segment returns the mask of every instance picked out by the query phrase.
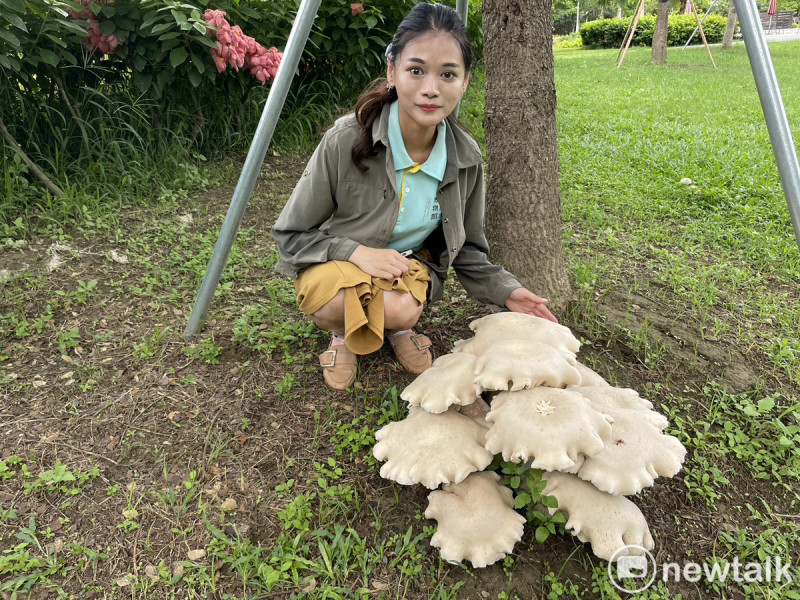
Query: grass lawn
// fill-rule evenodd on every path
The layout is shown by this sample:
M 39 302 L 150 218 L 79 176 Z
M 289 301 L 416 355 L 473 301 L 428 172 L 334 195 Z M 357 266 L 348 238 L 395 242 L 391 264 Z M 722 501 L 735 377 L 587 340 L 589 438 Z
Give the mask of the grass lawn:
M 87 209 L 80 220 L 19 219 L 0 232 L 0 594 L 4 598 L 521 598 L 800 598 L 796 582 L 660 581 L 636 597 L 613 588 L 606 563 L 567 533 L 538 542 L 531 527 L 507 559 L 482 570 L 445 563 L 428 543 L 436 523 L 423 517 L 428 492 L 422 486 L 402 487 L 380 478 L 371 452 L 375 429 L 406 414 L 398 394 L 411 380 L 386 349 L 362 361 L 360 383 L 346 394 L 333 394 L 323 387 L 315 358 L 328 342 L 295 308 L 291 282 L 274 274 L 276 255 L 268 230 L 303 170 L 307 156 L 268 156 L 206 326 L 200 338 L 188 344 L 181 334 L 233 191 L 241 160 L 205 168 L 214 184 L 204 189 L 168 189 L 149 208 Z M 635 388 L 671 420 L 668 429 L 689 449 L 683 471 L 634 497 L 651 525 L 658 563 L 766 562 L 767 556 L 800 565 L 800 407 L 796 393 L 800 372 L 800 259 L 744 45 L 725 53 L 714 47 L 715 71 L 703 48 L 671 49 L 669 66 L 651 67 L 648 49 L 633 48 L 621 69 L 615 69 L 616 51 L 557 50 L 556 71 L 565 250 L 577 298 L 558 316 L 584 343 L 578 358 L 616 385 Z M 440 355 L 469 333 L 468 322 L 486 313 L 452 283 L 443 302 L 426 311 L 422 325 Z M 800 42 L 771 45 L 790 123 L 800 137 Z M 461 115 L 481 140 L 481 72 L 476 72 Z

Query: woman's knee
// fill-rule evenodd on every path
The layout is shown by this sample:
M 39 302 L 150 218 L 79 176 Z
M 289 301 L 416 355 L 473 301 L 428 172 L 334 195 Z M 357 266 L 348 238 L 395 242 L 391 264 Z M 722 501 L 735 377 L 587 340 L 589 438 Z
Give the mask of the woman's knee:
M 344 290 L 340 290 L 337 294 L 317 311 L 310 315 L 311 320 L 321 328 L 330 330 L 341 328 L 344 322 Z
M 385 327 L 388 329 L 407 329 L 412 327 L 416 324 L 420 317 L 424 306 L 419 302 L 409 293 L 397 292 L 385 292 L 384 297 Z

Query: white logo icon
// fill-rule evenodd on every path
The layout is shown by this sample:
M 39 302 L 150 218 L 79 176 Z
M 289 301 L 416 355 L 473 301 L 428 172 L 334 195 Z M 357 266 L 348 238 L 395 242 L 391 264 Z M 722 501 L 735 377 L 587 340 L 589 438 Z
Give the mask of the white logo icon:
M 655 560 L 651 553 L 641 546 L 635 545 L 626 545 L 619 548 L 612 556 L 608 564 L 608 572 L 611 583 L 619 590 L 630 594 L 638 593 L 643 591 L 652 585 L 655 579 L 657 570 Z M 635 580 L 642 585 L 638 588 L 632 589 L 624 585 L 625 580 Z M 616 560 L 616 573 L 612 569 L 612 565 Z

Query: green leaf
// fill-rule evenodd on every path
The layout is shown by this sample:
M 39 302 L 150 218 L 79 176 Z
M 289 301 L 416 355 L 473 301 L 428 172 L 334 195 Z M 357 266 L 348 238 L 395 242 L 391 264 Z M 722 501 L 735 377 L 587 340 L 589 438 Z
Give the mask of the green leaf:
M 0 3 L 3 7 L 18 13 L 24 14 L 26 10 L 25 4 L 24 0 L 2 0 Z
M 545 527 L 540 526 L 536 530 L 535 534 L 535 538 L 538 543 L 544 543 L 550 535 L 549 530 Z
M 151 34 L 156 35 L 160 34 L 172 28 L 174 23 L 161 23 L 154 26 L 151 31 Z
M 514 505 L 515 509 L 519 509 L 523 508 L 529 504 L 532 499 L 530 495 L 526 492 L 522 492 L 516 496 Z
M 192 24 L 193 28 L 203 35 L 206 35 L 208 28 L 205 24 L 198 21 L 197 21 Z
M 557 499 L 553 496 L 543 496 L 541 499 L 541 503 L 548 508 L 558 508 L 558 503 Z
M 115 16 L 117 9 L 112 5 L 106 5 L 101 7 L 101 13 L 105 16 L 110 18 L 111 17 Z
M 160 20 L 161 20 L 161 15 L 154 13 L 144 19 L 140 26 L 142 30 L 148 29 Z
M 112 35 L 116 30 L 116 24 L 112 21 L 103 21 L 99 26 L 101 33 L 106 36 Z
M 11 64 L 8 58 L 4 53 L 0 53 L 0 66 L 9 69 L 11 68 Z
M 59 62 L 59 57 L 55 53 L 50 50 L 42 48 L 39 52 L 40 59 L 45 63 L 52 66 L 57 66 Z
M 788 438 L 785 436 L 781 436 L 778 441 L 780 445 L 788 447 L 793 446 L 793 441 Z
M 204 72 L 205 74 L 206 67 L 205 63 L 201 57 L 195 54 L 191 54 L 191 61 L 197 72 L 202 75 Z
M 373 16 L 367 16 L 365 20 L 365 25 L 366 23 L 368 29 L 371 29 L 377 25 L 377 18 Z
M 202 74 L 198 73 L 198 70 L 190 69 L 187 74 L 189 80 L 191 84 L 195 88 L 199 86 L 203 79 Z
M 23 31 L 27 33 L 28 30 L 24 22 L 18 15 L 11 13 L 6 13 L 5 17 L 12 25 Z
M 509 484 L 512 489 L 518 489 L 521 482 L 521 478 L 518 476 L 514 476 L 509 479 Z
M 0 29 L 0 40 L 4 40 L 13 47 L 17 49 L 21 49 L 20 41 L 15 35 L 6 30 Z
M 768 397 L 758 401 L 758 412 L 762 413 L 770 411 L 775 405 L 775 401 L 772 397 Z
M 172 13 L 173 17 L 178 25 L 182 25 L 187 22 L 187 17 L 182 13 L 175 10 L 171 10 L 171 15 Z

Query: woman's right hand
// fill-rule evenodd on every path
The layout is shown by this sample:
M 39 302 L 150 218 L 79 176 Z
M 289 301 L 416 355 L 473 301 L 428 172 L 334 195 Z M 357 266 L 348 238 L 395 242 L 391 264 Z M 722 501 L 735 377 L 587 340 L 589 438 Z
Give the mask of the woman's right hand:
M 411 267 L 410 260 L 397 251 L 392 249 L 379 249 L 367 247 L 363 245 L 359 245 L 348 260 L 370 276 L 390 280 L 394 279 L 408 273 Z

